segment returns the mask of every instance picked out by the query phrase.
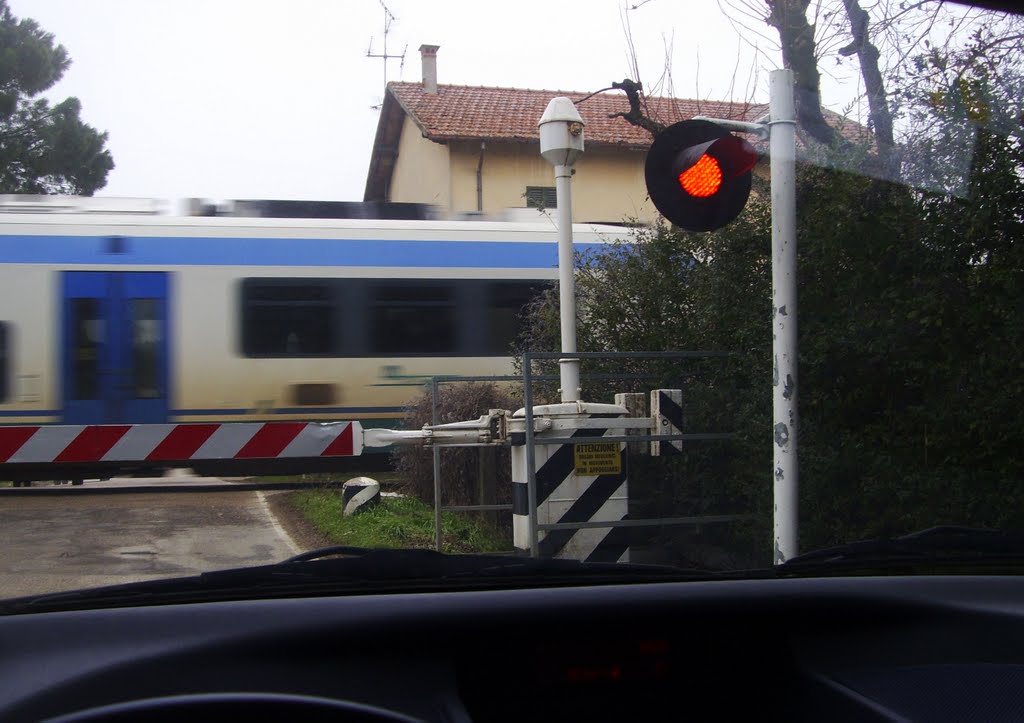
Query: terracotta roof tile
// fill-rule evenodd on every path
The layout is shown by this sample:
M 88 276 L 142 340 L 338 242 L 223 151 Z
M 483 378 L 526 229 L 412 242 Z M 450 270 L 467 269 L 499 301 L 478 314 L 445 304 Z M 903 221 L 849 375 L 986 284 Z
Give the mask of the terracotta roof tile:
M 449 85 L 439 85 L 437 94 L 426 94 L 421 83 L 389 83 L 371 155 L 364 200 L 384 200 L 397 156 L 397 149 L 404 113 L 410 115 L 428 139 L 441 143 L 460 140 L 501 140 L 525 142 L 539 142 L 538 122 L 550 100 L 557 96 L 566 96 L 573 100 L 586 123 L 585 139 L 588 145 L 601 145 L 640 150 L 649 149 L 652 139 L 648 132 L 620 118 L 609 118 L 615 113 L 628 111 L 628 101 L 622 92 L 605 92 L 586 98 L 590 94 L 573 91 Z M 699 115 L 753 121 L 766 114 L 768 105 L 653 97 L 647 99 L 647 116 L 667 125 Z M 850 140 L 860 141 L 870 137 L 864 126 L 825 109 L 828 122 Z M 755 141 L 755 147 L 766 151 L 766 142 Z M 798 146 L 804 146 L 798 136 Z
M 588 93 L 569 91 L 445 85 L 439 85 L 437 94 L 427 94 L 420 83 L 388 83 L 388 89 L 422 129 L 427 138 L 438 142 L 471 139 L 525 141 L 537 141 L 539 137 L 537 124 L 549 101 L 555 96 L 566 96 L 573 100 L 586 124 L 585 136 L 587 144 L 604 144 L 642 148 L 650 146 L 651 135 L 621 118 L 609 118 L 615 113 L 629 111 L 628 101 L 622 92 L 600 93 L 580 102 Z M 666 125 L 698 115 L 753 121 L 767 112 L 767 105 L 653 97 L 647 99 L 647 115 Z

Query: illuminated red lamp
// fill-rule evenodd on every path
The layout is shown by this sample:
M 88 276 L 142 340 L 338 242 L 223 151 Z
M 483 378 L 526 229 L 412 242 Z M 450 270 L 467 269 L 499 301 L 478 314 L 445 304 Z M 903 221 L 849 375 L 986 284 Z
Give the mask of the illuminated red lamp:
M 745 206 L 751 187 L 751 172 L 759 157 L 751 144 L 708 121 L 690 120 L 671 125 L 657 137 L 648 153 L 645 168 L 645 177 L 650 198 L 661 214 L 673 224 L 690 231 L 710 231 L 720 228 L 736 218 Z
M 682 187 L 689 195 L 701 198 L 712 196 L 719 191 L 722 184 L 722 171 L 716 159 L 704 153 L 695 164 L 679 175 L 679 182 Z

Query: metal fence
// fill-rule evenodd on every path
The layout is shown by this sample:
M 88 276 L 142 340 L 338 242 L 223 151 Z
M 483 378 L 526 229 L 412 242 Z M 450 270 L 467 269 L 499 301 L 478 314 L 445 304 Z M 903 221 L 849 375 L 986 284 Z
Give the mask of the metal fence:
M 629 527 L 692 526 L 738 522 L 753 519 L 753 514 L 709 515 L 604 521 L 539 524 L 537 510 L 536 446 L 574 444 L 593 442 L 649 442 L 731 440 L 735 434 L 726 432 L 698 432 L 674 434 L 632 434 L 616 436 L 537 437 L 534 426 L 535 383 L 543 381 L 559 381 L 559 375 L 533 374 L 533 362 L 540 360 L 581 359 L 607 360 L 703 359 L 728 357 L 730 352 L 674 351 L 667 352 L 525 352 L 522 358 L 523 375 L 465 376 L 440 376 L 432 378 L 430 384 L 433 424 L 439 424 L 439 393 L 441 385 L 474 382 L 514 382 L 522 385 L 525 411 L 525 436 L 531 555 L 538 558 L 539 532 L 572 529 Z M 435 548 L 440 552 L 442 545 L 442 512 L 512 511 L 512 504 L 490 504 L 441 506 L 440 447 L 432 448 L 433 458 L 435 530 Z M 609 373 L 581 374 L 581 379 L 602 380 L 624 379 L 628 375 Z M 630 374 L 628 378 L 637 379 L 636 375 Z M 480 444 L 475 447 L 493 446 Z
M 526 352 L 523 356 L 523 370 L 529 518 L 531 548 L 530 557 L 539 557 L 539 532 L 566 529 L 667 526 L 672 525 L 697 525 L 750 520 L 754 515 L 725 515 L 609 521 L 539 524 L 537 512 L 537 489 L 535 448 L 537 444 L 549 445 L 572 444 L 591 442 L 624 442 L 728 440 L 733 438 L 733 433 L 685 433 L 669 435 L 638 434 L 592 437 L 546 437 L 538 441 L 534 430 L 533 399 L 533 382 L 539 378 L 531 373 L 533 360 L 584 359 L 612 360 L 617 359 L 689 359 L 722 358 L 729 356 L 729 352 L 676 351 L 675 352 Z

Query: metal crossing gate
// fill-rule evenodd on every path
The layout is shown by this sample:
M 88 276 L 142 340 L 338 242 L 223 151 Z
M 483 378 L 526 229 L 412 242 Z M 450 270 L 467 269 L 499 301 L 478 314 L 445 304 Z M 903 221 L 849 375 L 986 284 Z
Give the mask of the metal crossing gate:
M 79 480 L 84 470 L 102 472 L 151 467 L 193 466 L 197 462 L 221 462 L 236 467 L 235 461 L 310 460 L 351 457 L 362 454 L 364 448 L 408 444 L 434 449 L 446 446 L 489 446 L 512 444 L 513 540 L 518 552 L 535 556 L 604 562 L 629 561 L 633 527 L 722 523 L 748 519 L 750 515 L 721 515 L 633 520 L 629 514 L 628 445 L 651 454 L 678 455 L 685 440 L 729 439 L 730 433 L 685 433 L 681 390 L 652 390 L 650 417 L 643 412 L 643 394 L 617 394 L 617 404 L 597 404 L 580 401 L 525 407 L 514 414 L 506 410 L 491 410 L 477 419 L 425 426 L 418 430 L 365 429 L 356 421 L 321 423 L 291 422 L 0 426 L 0 476 L 11 480 L 58 479 L 73 472 Z M 435 541 L 440 548 L 440 484 L 435 463 Z M 463 509 L 499 509 L 499 505 L 470 505 Z
M 18 426 L 0 427 L 0 465 L 126 462 L 153 462 L 184 463 L 201 460 L 258 459 L 326 457 L 345 457 L 359 455 L 362 449 L 361 425 L 357 422 L 317 423 L 291 422 L 235 423 Z

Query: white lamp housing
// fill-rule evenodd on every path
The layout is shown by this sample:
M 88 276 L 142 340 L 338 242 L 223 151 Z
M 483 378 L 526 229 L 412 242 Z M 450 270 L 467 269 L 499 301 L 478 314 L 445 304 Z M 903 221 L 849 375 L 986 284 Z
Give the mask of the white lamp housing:
M 539 122 L 541 154 L 548 162 L 555 166 L 572 166 L 584 149 L 584 136 L 583 131 L 584 123 L 573 102 L 568 97 L 556 97 L 550 101 Z

